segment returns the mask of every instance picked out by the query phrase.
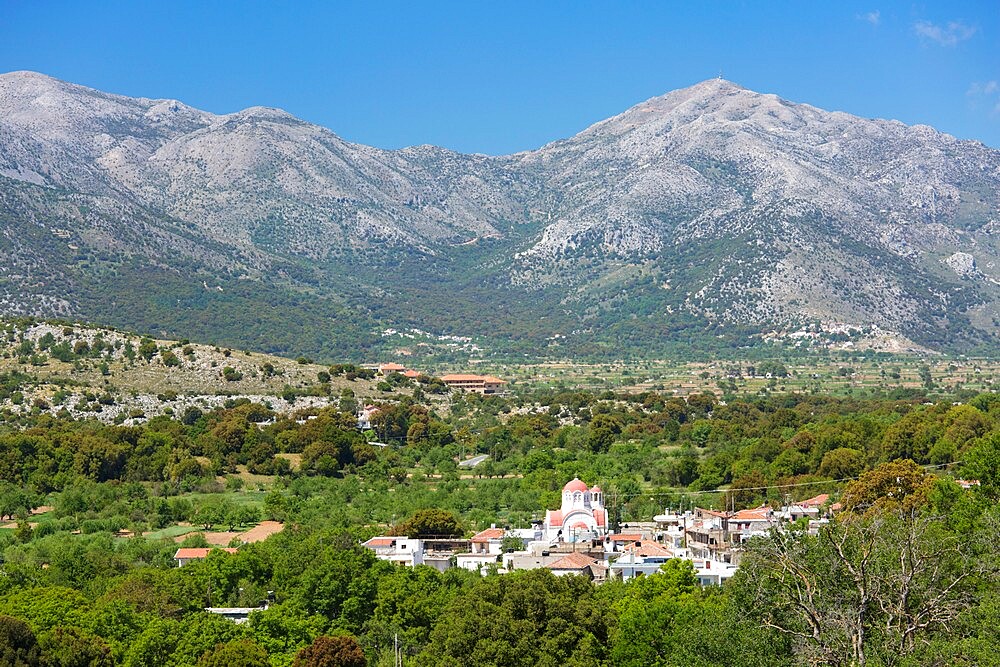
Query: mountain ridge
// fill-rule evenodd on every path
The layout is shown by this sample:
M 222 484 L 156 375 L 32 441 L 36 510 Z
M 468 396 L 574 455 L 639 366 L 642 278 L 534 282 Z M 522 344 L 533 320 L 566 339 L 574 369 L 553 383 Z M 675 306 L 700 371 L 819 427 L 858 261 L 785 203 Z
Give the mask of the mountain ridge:
M 602 329 L 669 338 L 699 322 L 706 335 L 744 338 L 753 332 L 874 328 L 938 349 L 993 349 L 1000 329 L 998 243 L 1000 219 L 1000 151 L 920 126 L 825 111 L 715 78 L 658 96 L 538 149 L 500 156 L 464 154 L 424 144 L 391 151 L 353 143 L 275 107 L 254 107 L 218 116 L 177 102 L 111 95 L 33 73 L 0 74 L 0 176 L 86 197 L 120 199 L 151 234 L 169 244 L 179 228 L 213 252 L 183 251 L 184 271 L 136 240 L 130 248 L 173 274 L 263 282 L 300 294 L 315 292 L 351 306 L 361 319 L 440 331 L 495 300 L 532 319 L 562 311 L 532 345 L 604 322 Z M 512 337 L 518 328 L 495 311 L 474 333 Z M 379 293 L 413 302 L 404 323 L 393 309 L 365 297 Z M 458 315 L 440 314 L 434 299 L 452 298 Z M 53 213 L 42 203 L 17 205 L 36 209 L 35 225 Z M 132 237 L 126 219 L 109 236 Z M 410 266 L 408 276 L 391 269 L 397 263 Z

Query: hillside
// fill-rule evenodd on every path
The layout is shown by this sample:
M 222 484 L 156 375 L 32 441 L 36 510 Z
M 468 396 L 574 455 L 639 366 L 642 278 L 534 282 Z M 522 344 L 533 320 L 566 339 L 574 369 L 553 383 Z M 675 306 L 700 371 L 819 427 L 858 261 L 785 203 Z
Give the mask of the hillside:
M 305 358 L 295 360 L 259 353 L 175 340 L 157 340 L 118 330 L 23 319 L 0 321 L 0 411 L 10 417 L 45 412 L 59 416 L 130 425 L 164 414 L 179 417 L 192 408 L 206 411 L 245 399 L 268 405 L 275 413 L 288 415 L 298 410 L 334 406 L 353 413 L 354 405 L 413 393 L 404 389 L 387 392 L 379 390 L 375 379 L 344 374 L 329 375 L 329 367 Z
M 751 345 L 824 345 L 847 336 L 888 350 L 925 349 L 993 354 L 1000 329 L 1000 152 L 919 126 L 829 112 L 714 79 L 649 100 L 564 140 L 511 156 L 465 155 L 426 145 L 391 152 L 352 143 L 279 110 L 259 107 L 221 116 L 175 102 L 115 96 L 26 71 L 0 75 L 0 210 L 6 221 L 0 247 L 10 259 L 0 267 L 0 313 L 70 317 L 290 355 L 304 354 L 359 360 L 400 346 L 378 332 L 388 328 L 473 337 L 486 354 L 641 356 L 730 350 Z M 417 345 L 410 353 L 441 354 Z

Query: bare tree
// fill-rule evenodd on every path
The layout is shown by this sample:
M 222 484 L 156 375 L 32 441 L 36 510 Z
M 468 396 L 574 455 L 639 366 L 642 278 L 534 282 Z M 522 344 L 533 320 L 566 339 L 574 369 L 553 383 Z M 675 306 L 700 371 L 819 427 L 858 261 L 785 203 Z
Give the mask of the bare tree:
M 972 579 L 984 575 L 994 558 L 984 558 L 982 545 L 994 540 L 989 549 L 995 554 L 996 526 L 988 522 L 984 529 L 993 536 L 981 534 L 975 539 L 953 533 L 939 516 L 900 511 L 847 516 L 821 529 L 817 536 L 775 531 L 769 538 L 753 541 L 741 561 L 742 583 L 739 590 L 764 625 L 794 637 L 800 654 L 811 664 L 864 666 L 871 660 L 886 665 L 899 664 L 935 632 L 949 631 L 961 612 L 974 604 Z

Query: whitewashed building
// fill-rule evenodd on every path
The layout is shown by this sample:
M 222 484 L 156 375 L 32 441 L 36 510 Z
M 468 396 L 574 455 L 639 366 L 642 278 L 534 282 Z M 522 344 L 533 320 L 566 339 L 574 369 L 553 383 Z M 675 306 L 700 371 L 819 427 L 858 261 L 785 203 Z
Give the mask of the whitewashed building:
M 564 486 L 562 493 L 562 502 L 560 510 L 547 510 L 543 528 L 543 535 L 546 540 L 562 542 L 575 542 L 602 541 L 607 533 L 607 513 L 603 501 L 603 493 L 599 486 L 589 487 L 581 480 L 576 477 Z

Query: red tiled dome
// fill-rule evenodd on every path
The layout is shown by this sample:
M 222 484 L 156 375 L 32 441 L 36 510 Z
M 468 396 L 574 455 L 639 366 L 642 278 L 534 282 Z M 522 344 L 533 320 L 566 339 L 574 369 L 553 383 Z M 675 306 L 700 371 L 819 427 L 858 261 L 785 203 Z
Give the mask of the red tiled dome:
M 577 478 L 575 478 L 566 484 L 563 489 L 563 492 L 585 492 L 589 490 L 586 484 Z

